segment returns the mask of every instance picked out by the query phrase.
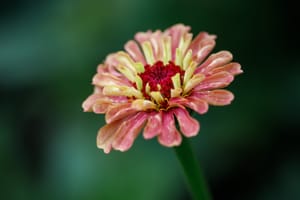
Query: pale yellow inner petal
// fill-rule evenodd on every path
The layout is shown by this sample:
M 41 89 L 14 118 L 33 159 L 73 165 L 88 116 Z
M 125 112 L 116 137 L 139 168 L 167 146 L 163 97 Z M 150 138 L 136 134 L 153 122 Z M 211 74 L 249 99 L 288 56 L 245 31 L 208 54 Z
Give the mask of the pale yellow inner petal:
M 175 89 L 180 88 L 181 88 L 180 74 L 179 73 L 175 73 L 177 74 L 175 75 L 171 78 L 172 80 L 173 85 Z
M 180 66 L 181 69 L 182 67 L 182 59 L 183 53 L 181 49 L 179 48 L 177 48 L 176 51 L 175 64 L 179 66 Z
M 123 86 L 106 86 L 105 88 L 104 86 L 103 93 L 104 95 L 113 96 L 121 96 L 134 97 L 142 99 L 143 98 L 143 94 L 139 91 L 133 87 Z
M 135 82 L 136 73 L 135 73 L 127 67 L 123 65 L 119 65 L 115 67 L 126 77 L 126 78 L 132 82 Z
M 180 96 L 182 92 L 182 88 L 177 88 L 175 89 L 171 89 L 171 96 L 172 98 L 177 97 L 179 97 Z
M 182 66 L 183 70 L 185 70 L 189 67 L 192 60 L 192 51 L 190 48 L 186 54 L 183 59 L 183 68 Z
M 139 77 L 141 76 L 136 76 L 135 78 L 135 82 L 138 90 L 141 91 L 143 87 L 143 80 Z
M 190 66 L 188 67 L 187 68 L 184 75 L 183 85 L 186 85 L 187 83 L 193 75 L 195 70 L 197 66 L 197 63 L 195 62 L 191 62 Z
M 120 51 L 119 53 L 118 51 L 116 58 L 119 62 L 120 64 L 125 66 L 129 68 L 133 71 L 135 72 L 136 71 L 135 66 L 134 68 L 135 63 L 128 54 L 122 51 Z
M 156 109 L 157 107 L 157 105 L 151 101 L 150 100 L 138 99 L 136 101 L 135 99 L 132 103 L 132 107 L 138 110 L 142 110 L 145 111 L 149 109 Z
M 184 88 L 183 90 L 184 94 L 188 93 L 190 91 L 197 85 L 205 79 L 205 75 L 201 74 L 197 74 L 193 76 L 186 84 L 185 86 L 184 84 Z
M 154 64 L 155 61 L 154 56 L 152 46 L 150 42 L 151 41 L 146 41 L 142 43 L 142 47 L 147 63 L 151 65 Z
M 163 96 L 162 95 L 159 91 L 152 91 L 154 92 L 150 92 L 150 96 L 159 104 L 163 102 L 164 100 Z
M 184 54 L 189 46 L 192 40 L 192 36 L 194 36 L 190 33 L 185 33 L 180 39 L 179 45 L 178 48 L 182 50 L 180 51 Z
M 171 37 L 169 36 L 167 36 L 163 38 L 163 60 L 164 64 L 167 64 L 171 59 L 172 58 L 171 53 Z

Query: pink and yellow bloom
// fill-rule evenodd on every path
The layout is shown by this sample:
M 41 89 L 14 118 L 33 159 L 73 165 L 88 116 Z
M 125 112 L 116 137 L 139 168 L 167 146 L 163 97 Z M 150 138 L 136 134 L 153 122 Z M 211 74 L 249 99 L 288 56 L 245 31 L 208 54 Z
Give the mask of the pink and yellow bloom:
M 181 145 L 182 136 L 180 132 L 186 137 L 191 137 L 198 134 L 200 127 L 199 122 L 190 116 L 189 109 L 201 114 L 207 113 L 209 105 L 221 106 L 230 104 L 234 97 L 232 93 L 221 88 L 228 86 L 233 80 L 235 75 L 242 73 L 240 63 L 231 62 L 233 56 L 228 50 L 209 55 L 215 45 L 216 36 L 201 31 L 193 40 L 190 27 L 182 24 L 177 24 L 163 31 L 158 30 L 154 32 L 150 31 L 137 33 L 134 40 L 128 41 L 125 45 L 125 51 L 121 51 L 108 55 L 104 63 L 99 65 L 96 74 L 91 82 L 95 86 L 94 93 L 84 101 L 82 106 L 85 111 L 91 111 L 98 114 L 105 114 L 106 125 L 99 130 L 97 138 L 97 146 L 108 153 L 113 149 L 124 151 L 129 149 L 138 135 L 143 130 L 144 139 L 157 137 L 160 144 L 169 147 Z M 181 132 L 176 128 L 176 118 Z

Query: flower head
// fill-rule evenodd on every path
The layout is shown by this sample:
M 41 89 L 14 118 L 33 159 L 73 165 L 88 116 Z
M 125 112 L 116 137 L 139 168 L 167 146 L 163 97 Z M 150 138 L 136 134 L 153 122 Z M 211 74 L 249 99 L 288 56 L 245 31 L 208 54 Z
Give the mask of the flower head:
M 198 134 L 200 126 L 198 121 L 190 116 L 188 108 L 200 114 L 206 113 L 209 105 L 216 105 L 221 106 L 230 104 L 234 97 L 232 93 L 221 88 L 228 86 L 233 80 L 235 75 L 242 73 L 240 64 L 232 62 L 232 55 L 228 50 L 209 55 L 215 45 L 216 36 L 201 31 L 193 40 L 189 25 L 178 24 L 166 29 L 163 33 L 161 30 L 136 33 L 135 40 L 128 41 L 125 45 L 125 50 L 108 55 L 104 63 L 99 65 L 92 82 L 95 87 L 94 92 L 82 104 L 84 111 L 91 111 L 98 114 L 105 114 L 106 125 L 99 130 L 97 138 L 97 146 L 108 153 L 113 149 L 124 151 L 129 149 L 142 129 L 144 138 L 149 139 L 157 136 L 160 144 L 169 147 L 180 145 L 182 137 L 175 124 L 176 117 L 181 133 L 188 138 Z

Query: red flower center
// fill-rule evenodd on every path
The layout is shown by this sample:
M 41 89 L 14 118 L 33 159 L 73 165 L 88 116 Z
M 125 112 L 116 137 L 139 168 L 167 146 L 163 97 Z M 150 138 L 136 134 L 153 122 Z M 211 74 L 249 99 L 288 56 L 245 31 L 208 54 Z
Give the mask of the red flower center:
M 168 64 L 164 65 L 162 61 L 157 61 L 157 62 L 152 65 L 152 66 L 148 64 L 144 66 L 146 67 L 144 72 L 139 74 L 139 75 L 143 81 L 143 86 L 142 90 L 143 94 L 146 98 L 150 98 L 150 97 L 146 92 L 146 87 L 147 83 L 148 83 L 150 87 L 150 91 L 159 91 L 162 95 L 164 98 L 168 98 L 169 99 L 171 95 L 171 89 L 174 89 L 173 83 L 171 78 L 178 73 L 180 74 L 181 80 L 182 81 L 184 73 L 184 72 L 180 67 L 176 65 L 171 61 L 170 60 Z

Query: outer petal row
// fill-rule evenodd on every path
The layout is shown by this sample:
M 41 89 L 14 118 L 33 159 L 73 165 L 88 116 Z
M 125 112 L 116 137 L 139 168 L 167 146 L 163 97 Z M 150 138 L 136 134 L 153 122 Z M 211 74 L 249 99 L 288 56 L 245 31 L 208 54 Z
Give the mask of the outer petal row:
M 195 73 L 203 73 L 205 74 L 212 69 L 218 67 L 222 66 L 230 62 L 232 59 L 233 58 L 231 53 L 228 51 L 220 51 L 220 52 L 213 54 L 208 57 L 205 62 L 202 63 L 195 71 Z
M 92 111 L 93 106 L 97 100 L 103 98 L 103 95 L 99 93 L 95 93 L 91 95 L 82 103 L 82 107 L 84 111 L 85 112 Z
M 234 77 L 229 73 L 225 71 L 220 71 L 222 72 L 219 72 L 210 76 L 206 77 L 199 85 L 194 88 L 194 91 L 201 91 L 214 89 L 226 87 L 227 86 L 233 81 Z
M 195 38 L 192 42 L 189 48 L 191 49 L 193 53 L 192 55 L 195 62 L 200 63 L 205 59 L 215 46 L 215 42 L 216 36 L 214 35 L 210 35 L 206 32 L 200 32 Z
M 163 111 L 156 113 L 152 113 L 149 117 L 143 133 L 145 139 L 149 139 L 158 136 L 159 143 L 165 146 L 171 147 L 180 145 L 182 139 L 180 134 L 177 129 L 175 124 L 175 120 L 174 116 L 176 116 L 181 132 L 187 137 L 191 137 L 197 135 L 200 127 L 198 121 L 191 117 L 188 112 L 185 108 L 177 107 L 167 111 Z
M 182 138 L 181 134 L 177 129 L 175 123 L 175 116 L 176 116 L 181 132 L 187 137 L 191 137 L 197 135 L 200 127 L 198 121 L 191 117 L 186 109 L 182 108 L 176 108 L 168 111 L 154 112 L 150 113 L 144 112 L 138 112 L 129 114 L 120 119 L 116 119 L 107 124 L 99 130 L 97 138 L 97 147 L 103 149 L 105 153 L 109 153 L 112 148 L 122 151 L 128 150 L 132 145 L 134 141 L 141 129 L 145 126 L 143 135 L 145 139 L 149 139 L 158 136 L 159 143 L 165 146 L 170 147 L 177 146 L 181 144 Z
M 221 106 L 227 105 L 231 103 L 234 98 L 234 96 L 230 91 L 221 89 L 217 89 L 217 90 L 208 91 L 204 91 L 198 92 L 193 93 L 193 96 L 200 99 L 204 100 L 210 104 L 212 105 Z
M 129 116 L 126 118 L 120 120 L 114 121 L 111 123 L 107 124 L 99 130 L 97 137 L 97 147 L 103 149 L 105 153 L 109 153 L 112 148 L 122 151 L 125 151 L 129 149 L 132 145 L 139 132 L 140 132 L 147 118 L 146 114 L 142 112 L 140 112 L 133 115 Z

